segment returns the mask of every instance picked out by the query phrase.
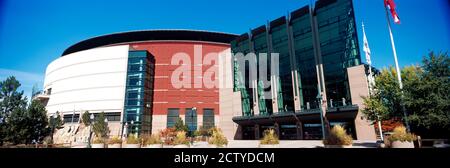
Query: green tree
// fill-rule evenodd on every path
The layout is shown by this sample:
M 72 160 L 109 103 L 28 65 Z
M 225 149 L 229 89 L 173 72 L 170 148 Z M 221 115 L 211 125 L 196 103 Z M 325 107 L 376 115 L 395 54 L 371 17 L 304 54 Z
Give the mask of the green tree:
M 21 85 L 19 81 L 13 76 L 9 76 L 6 80 L 0 82 L 0 145 L 2 145 L 5 140 L 13 138 L 7 136 L 15 136 L 14 133 L 10 132 L 11 128 L 9 123 L 11 122 L 10 118 L 13 112 L 15 112 L 17 117 L 21 115 L 21 112 L 24 112 L 26 107 L 27 98 L 23 96 L 23 91 L 19 92 L 18 89 Z M 12 128 L 16 129 L 20 126 L 15 126 Z M 13 118 L 16 123 L 18 118 Z
M 182 119 L 180 118 L 178 118 L 174 126 L 175 127 L 175 131 L 183 131 L 188 132 L 189 130 L 187 125 L 185 124 L 184 123 Z
M 61 116 L 59 112 L 57 111 L 55 115 L 56 115 L 56 117 L 54 116 L 50 116 L 49 123 L 49 128 L 51 132 L 51 141 L 53 144 L 53 136 L 55 131 L 61 128 L 62 128 L 63 122 L 61 118 Z
M 395 69 L 391 67 L 388 69 L 383 69 L 381 73 L 376 77 L 376 82 L 373 93 L 370 97 L 364 98 L 364 102 L 366 106 L 362 111 L 367 119 L 372 121 L 393 119 L 396 118 L 403 118 L 403 114 L 400 103 L 403 102 L 406 109 L 407 117 L 411 127 L 411 131 L 423 137 L 432 138 L 450 138 L 450 60 L 447 53 L 434 54 L 432 51 L 428 56 L 424 57 L 421 65 L 417 66 L 407 66 L 402 69 L 403 89 L 403 101 L 401 97 L 402 93 L 399 88 Z
M 89 111 L 85 111 L 82 115 L 82 121 L 83 123 L 86 127 L 90 125 L 91 121 L 90 120 L 90 116 Z
M 28 132 L 27 127 L 27 121 L 28 119 L 26 115 L 26 108 L 16 108 L 11 113 L 7 120 L 7 131 L 5 140 L 10 142 L 14 144 L 26 143 L 26 137 Z
M 93 125 L 93 130 L 96 136 L 100 138 L 107 138 L 108 136 L 109 131 L 108 124 L 105 120 L 106 119 L 104 113 L 105 112 L 101 112 L 98 117 L 97 116 Z
M 420 71 L 417 71 L 417 76 L 408 76 L 408 78 L 412 78 L 415 80 L 409 80 L 404 83 L 408 86 L 404 88 L 405 96 L 405 104 L 409 113 L 409 120 L 412 126 L 412 130 L 420 135 L 427 136 L 431 138 L 450 138 L 450 63 L 450 59 L 447 53 L 442 53 L 436 54 L 432 52 L 429 55 L 424 57 L 422 63 Z
M 48 127 L 47 112 L 43 104 L 37 100 L 33 100 L 29 106 L 26 112 L 28 113 L 26 114 L 27 120 L 27 124 L 26 143 L 30 143 L 34 140 L 38 142 L 41 142 L 45 137 L 49 135 L 50 131 Z
M 382 70 L 375 78 L 375 84 L 372 91 L 371 95 L 368 97 L 364 97 L 363 99 L 365 107 L 362 111 L 365 117 L 369 120 L 374 122 L 378 121 L 382 121 L 394 118 L 402 118 L 403 114 L 401 110 L 401 90 L 400 92 L 398 81 L 396 77 L 398 75 L 394 67 L 390 67 Z

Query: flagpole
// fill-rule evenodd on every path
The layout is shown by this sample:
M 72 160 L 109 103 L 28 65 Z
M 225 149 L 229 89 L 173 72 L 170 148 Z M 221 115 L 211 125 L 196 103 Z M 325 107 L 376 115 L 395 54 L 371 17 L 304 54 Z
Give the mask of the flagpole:
M 398 81 L 399 83 L 399 87 L 401 91 L 401 101 L 402 111 L 404 116 L 404 120 L 407 130 L 410 131 L 410 127 L 408 122 L 406 110 L 404 105 L 402 101 L 403 101 L 403 86 L 402 82 L 401 73 L 398 63 L 397 54 L 395 46 L 394 39 L 391 27 L 388 10 L 386 6 L 385 4 L 385 7 L 386 15 L 388 27 L 390 35 L 391 44 L 393 52 L 396 68 Z
M 370 51 L 365 51 L 366 55 L 366 57 L 369 57 L 369 60 L 366 60 L 369 66 L 369 77 L 368 81 L 369 85 L 369 95 L 372 95 L 373 91 L 373 86 L 374 82 L 372 70 L 372 67 L 370 59 L 370 53 L 367 53 Z M 377 113 L 377 119 L 378 129 L 381 140 L 382 141 L 384 141 L 383 133 L 382 131 L 381 122 L 379 118 L 379 116 Z M 364 40 L 364 43 L 368 43 L 366 44 L 368 45 L 364 44 L 367 49 L 369 49 L 367 35 L 366 37 L 364 22 L 362 22 L 362 28 L 365 42 Z

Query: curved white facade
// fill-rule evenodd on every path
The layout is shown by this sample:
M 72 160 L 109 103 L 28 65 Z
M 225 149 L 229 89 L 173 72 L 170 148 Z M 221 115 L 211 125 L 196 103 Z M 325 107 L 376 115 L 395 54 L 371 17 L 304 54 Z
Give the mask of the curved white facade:
M 122 112 L 124 103 L 127 67 L 129 47 L 128 45 L 96 48 L 70 54 L 59 58 L 47 66 L 45 80 L 44 89 L 49 95 L 49 99 L 46 108 L 50 116 L 57 111 L 63 114 L 71 114 L 75 111 L 77 113 L 86 110 L 90 112 Z

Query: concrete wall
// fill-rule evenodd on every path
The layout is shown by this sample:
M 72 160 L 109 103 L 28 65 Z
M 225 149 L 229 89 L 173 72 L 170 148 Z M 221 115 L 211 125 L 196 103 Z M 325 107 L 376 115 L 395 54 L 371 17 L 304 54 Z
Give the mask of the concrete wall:
M 365 108 L 362 97 L 367 97 L 369 93 L 368 81 L 365 72 L 365 68 L 363 64 L 359 66 L 351 67 L 347 69 L 348 74 L 350 91 L 351 93 L 352 103 L 359 106 L 359 110 L 357 115 L 355 119 L 355 124 L 357 139 L 360 140 L 376 140 L 376 135 L 375 130 L 373 125 L 362 116 L 361 109 Z
M 236 96 L 236 93 L 233 92 L 233 62 L 231 56 L 231 50 L 229 49 L 221 53 L 219 57 L 219 79 L 221 79 L 219 85 L 219 107 L 221 115 L 220 116 L 219 122 L 217 126 L 222 130 L 227 139 L 234 139 L 236 132 L 238 126 L 232 120 L 233 117 L 242 114 L 238 111 L 236 111 L 236 107 L 240 109 L 240 95 Z
M 61 114 L 67 113 L 72 114 L 74 110 L 77 112 L 87 110 L 91 112 L 121 112 L 124 104 L 127 65 L 129 45 L 121 45 L 123 46 L 105 47 L 97 48 L 74 53 L 59 58 L 48 65 L 45 78 L 44 87 L 45 91 L 51 88 L 51 92 L 46 108 L 50 116 L 58 110 Z

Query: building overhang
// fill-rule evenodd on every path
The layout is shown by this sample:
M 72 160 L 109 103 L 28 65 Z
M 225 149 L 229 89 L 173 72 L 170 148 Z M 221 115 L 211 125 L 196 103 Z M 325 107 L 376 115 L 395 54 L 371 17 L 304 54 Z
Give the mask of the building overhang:
M 280 124 L 287 123 L 294 123 L 298 122 L 307 123 L 315 123 L 320 122 L 320 115 L 321 113 L 319 109 L 313 109 L 309 110 L 306 110 L 298 112 L 288 112 L 276 113 L 272 115 L 266 115 L 244 116 L 239 116 L 233 117 L 233 121 L 239 125 L 244 126 L 252 126 L 257 124 L 262 125 L 270 125 L 276 123 Z M 332 108 L 327 109 L 325 116 L 329 121 L 336 121 L 353 120 L 356 118 L 359 108 L 355 105 L 351 105 L 353 106 L 348 106 Z

